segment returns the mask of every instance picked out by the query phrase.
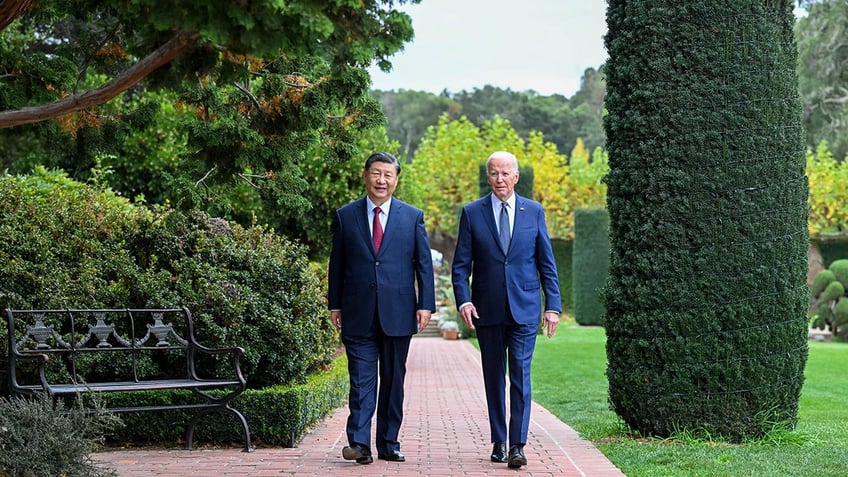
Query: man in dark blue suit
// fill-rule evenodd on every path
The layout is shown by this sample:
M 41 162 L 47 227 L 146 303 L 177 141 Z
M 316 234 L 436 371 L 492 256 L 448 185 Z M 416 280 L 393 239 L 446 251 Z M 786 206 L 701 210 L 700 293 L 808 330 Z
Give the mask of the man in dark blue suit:
M 486 166 L 491 193 L 467 205 L 462 209 L 452 271 L 452 280 L 455 298 L 462 318 L 467 325 L 476 329 L 480 349 L 493 449 L 490 459 L 495 462 L 506 462 L 510 468 L 519 468 L 527 463 L 524 447 L 527 440 L 531 406 L 531 362 L 542 312 L 541 295 L 545 295 L 544 327 L 549 338 L 556 332 L 561 304 L 557 272 L 542 205 L 515 194 L 514 187 L 520 177 L 517 158 L 509 152 L 497 151 L 487 159 Z M 507 427 L 505 390 L 507 369 L 510 382 L 509 394 L 510 400 L 509 422 Z M 507 438 L 510 446 L 507 454 Z
M 333 240 L 328 273 L 328 304 L 333 324 L 339 329 L 346 350 L 350 378 L 349 413 L 346 428 L 349 445 L 343 449 L 343 458 L 369 465 L 373 460 L 371 449 L 371 420 L 377 410 L 375 442 L 379 459 L 398 462 L 405 461 L 398 438 L 403 415 L 404 384 L 407 357 L 412 335 L 426 327 L 435 308 L 434 275 L 430 248 L 422 211 L 392 197 L 402 168 L 395 157 L 387 153 L 375 153 L 366 160 L 363 174 L 367 195 L 337 210 L 332 225 Z

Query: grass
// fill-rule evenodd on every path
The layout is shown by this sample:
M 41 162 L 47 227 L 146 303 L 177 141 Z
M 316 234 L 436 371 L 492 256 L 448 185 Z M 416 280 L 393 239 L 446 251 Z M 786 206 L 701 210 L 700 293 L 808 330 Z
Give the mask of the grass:
M 794 432 L 778 428 L 767 433 L 764 439 L 744 444 L 731 444 L 719 441 L 707 441 L 684 431 L 668 439 L 643 438 L 632 434 L 609 408 L 607 396 L 605 337 L 603 329 L 596 327 L 581 327 L 573 323 L 563 323 L 553 339 L 539 337 L 533 364 L 533 399 L 589 440 L 629 477 L 651 477 L 672 476 L 703 477 L 790 476 L 843 477 L 848 475 L 848 356 L 848 344 L 811 342 L 805 382 L 800 402 L 798 424 Z

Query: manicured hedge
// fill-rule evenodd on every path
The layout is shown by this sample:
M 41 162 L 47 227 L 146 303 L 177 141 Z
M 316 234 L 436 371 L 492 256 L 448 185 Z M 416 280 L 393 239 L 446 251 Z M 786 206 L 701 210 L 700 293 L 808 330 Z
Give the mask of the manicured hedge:
M 571 315 L 573 311 L 573 304 L 572 289 L 573 285 L 572 274 L 573 246 L 573 241 L 563 239 L 551 238 L 554 257 L 556 261 L 563 312 Z
M 842 259 L 848 259 L 848 237 L 841 237 L 843 238 L 821 239 L 818 242 L 819 250 L 821 254 L 823 266 L 826 268 L 834 261 Z
M 274 386 L 262 389 L 247 390 L 232 402 L 232 406 L 244 415 L 250 428 L 253 444 L 257 446 L 275 446 L 294 447 L 311 425 L 346 403 L 349 386 L 346 356 L 340 355 L 333 363 L 320 373 L 313 374 L 304 384 Z M 188 410 L 126 413 L 120 415 L 124 426 L 106 435 L 107 443 L 114 445 L 121 445 L 129 442 L 135 445 L 146 444 L 182 446 L 191 415 Z M 240 423 L 230 413 L 210 413 L 201 419 L 196 427 L 193 443 L 195 447 L 211 444 L 242 446 L 243 433 Z M 165 391 L 107 394 L 104 400 L 112 406 L 134 406 L 142 403 L 147 404 L 195 403 L 199 401 L 190 391 Z
M 574 218 L 574 225 L 575 233 L 572 268 L 574 317 L 576 322 L 581 325 L 602 325 L 604 309 L 600 299 L 600 290 L 603 286 L 609 274 L 609 219 L 606 209 L 601 208 L 585 209 L 575 209 Z
M 759 436 L 773 427 L 790 428 L 795 424 L 807 353 L 807 198 L 801 108 L 797 92 L 793 1 L 609 0 L 608 5 L 606 120 L 610 171 L 607 177 L 611 236 L 611 281 L 605 292 L 608 368 L 611 407 L 630 427 L 642 433 L 665 437 L 680 430 L 737 440 Z

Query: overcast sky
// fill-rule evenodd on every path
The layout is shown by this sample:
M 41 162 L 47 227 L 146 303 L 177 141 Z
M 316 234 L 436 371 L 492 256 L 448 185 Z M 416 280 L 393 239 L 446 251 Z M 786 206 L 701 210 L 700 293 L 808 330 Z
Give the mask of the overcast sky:
M 597 68 L 608 58 L 602 41 L 606 30 L 606 2 L 602 0 L 423 0 L 421 4 L 400 7 L 412 17 L 415 38 L 403 51 L 390 58 L 394 68 L 387 75 L 375 67 L 370 69 L 374 89 L 389 90 L 407 89 L 439 93 L 445 89 L 453 93 L 491 85 L 515 91 L 533 90 L 544 95 L 557 93 L 571 96 L 579 87 L 581 76 L 586 68 Z
M 585 68 L 599 68 L 608 58 L 602 39 L 606 31 L 606 0 L 423 0 L 420 4 L 400 7 L 412 17 L 415 39 L 390 59 L 394 67 L 390 73 L 384 73 L 375 67 L 370 69 L 374 89 L 426 91 L 437 94 L 446 89 L 452 93 L 491 85 L 515 91 L 534 90 L 542 95 L 562 94 L 570 98 L 578 89 Z

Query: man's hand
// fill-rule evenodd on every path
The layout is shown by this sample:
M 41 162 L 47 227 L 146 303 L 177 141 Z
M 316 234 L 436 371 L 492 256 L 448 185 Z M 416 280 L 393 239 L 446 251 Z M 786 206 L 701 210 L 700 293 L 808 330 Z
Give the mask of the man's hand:
M 431 317 L 431 310 L 417 310 L 417 316 L 418 330 L 419 332 L 425 329 L 428 325 L 430 321 Z
M 342 325 L 342 314 L 340 310 L 334 310 L 330 312 L 332 322 L 335 327 L 340 330 Z
M 558 314 L 554 312 L 545 312 L 544 317 L 544 325 L 546 329 L 546 334 L 550 339 L 555 333 L 558 325 L 559 319 Z
M 472 321 L 472 318 L 479 318 L 479 315 L 477 313 L 476 308 L 472 303 L 468 303 L 460 309 L 460 314 L 462 318 L 466 325 L 472 329 L 475 328 Z

